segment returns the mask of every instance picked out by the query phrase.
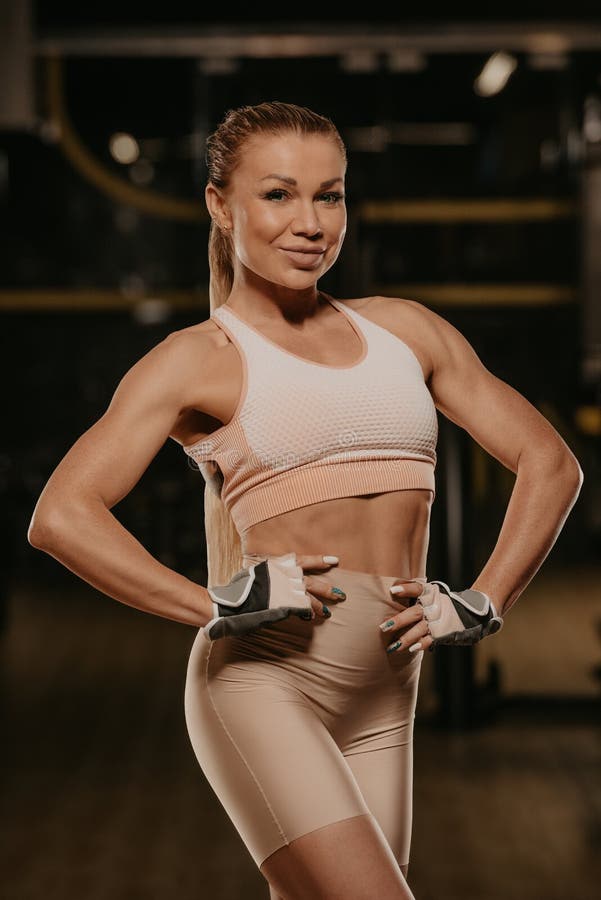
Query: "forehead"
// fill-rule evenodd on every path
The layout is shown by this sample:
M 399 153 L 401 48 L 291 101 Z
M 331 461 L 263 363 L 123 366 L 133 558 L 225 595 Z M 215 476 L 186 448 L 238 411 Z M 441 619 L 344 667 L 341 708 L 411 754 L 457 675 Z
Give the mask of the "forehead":
M 278 134 L 255 135 L 245 142 L 237 170 L 240 175 L 258 180 L 273 172 L 294 178 L 300 182 L 303 177 L 319 181 L 344 175 L 345 164 L 340 148 L 334 139 L 326 135 L 316 134 L 303 135 L 292 132 Z

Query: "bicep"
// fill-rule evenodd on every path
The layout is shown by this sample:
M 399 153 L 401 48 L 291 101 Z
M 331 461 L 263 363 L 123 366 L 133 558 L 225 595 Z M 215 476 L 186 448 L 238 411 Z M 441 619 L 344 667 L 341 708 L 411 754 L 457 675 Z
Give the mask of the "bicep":
M 80 500 L 96 500 L 111 508 L 131 491 L 169 436 L 178 418 L 188 403 L 187 388 L 192 376 L 193 359 L 188 336 L 175 333 L 150 350 L 121 379 L 106 411 L 74 444 L 51 475 L 38 502 L 38 508 L 45 507 L 50 518 Z
M 513 473 L 517 473 L 520 457 L 531 455 L 541 466 L 554 466 L 568 462 L 578 463 L 563 439 L 546 418 L 521 394 L 510 385 L 493 374 L 482 362 L 474 349 L 463 335 L 444 318 L 422 306 L 429 328 L 432 364 L 432 372 L 429 385 L 435 405 L 449 419 L 469 433 L 478 444 Z

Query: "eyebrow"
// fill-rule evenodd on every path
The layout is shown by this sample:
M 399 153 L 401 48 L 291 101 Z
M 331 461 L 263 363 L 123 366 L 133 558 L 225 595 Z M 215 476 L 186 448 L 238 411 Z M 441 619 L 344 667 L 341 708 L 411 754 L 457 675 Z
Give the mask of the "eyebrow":
M 262 177 L 261 181 L 269 179 L 274 179 L 282 181 L 293 186 L 297 186 L 297 181 L 293 178 L 279 174 L 273 173 Z M 320 188 L 330 187 L 337 182 L 341 182 L 344 180 L 340 177 L 336 177 L 325 181 L 320 184 Z

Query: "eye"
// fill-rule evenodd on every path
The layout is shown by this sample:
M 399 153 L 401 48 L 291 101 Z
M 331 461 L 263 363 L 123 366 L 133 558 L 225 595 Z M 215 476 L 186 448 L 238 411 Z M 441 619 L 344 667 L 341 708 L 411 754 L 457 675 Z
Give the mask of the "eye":
M 344 195 L 339 192 L 328 192 L 321 195 L 321 198 L 329 198 L 327 202 L 331 205 L 343 199 L 344 199 Z
M 277 195 L 285 195 L 287 192 L 282 189 L 273 189 L 263 196 L 267 199 L 271 199 L 280 200 L 282 196 L 274 196 Z

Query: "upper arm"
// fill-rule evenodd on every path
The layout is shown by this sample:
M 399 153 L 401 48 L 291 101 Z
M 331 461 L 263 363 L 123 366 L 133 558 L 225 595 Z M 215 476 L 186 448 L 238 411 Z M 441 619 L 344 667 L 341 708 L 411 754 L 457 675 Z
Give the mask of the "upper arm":
M 175 331 L 136 362 L 121 379 L 105 412 L 74 444 L 53 472 L 36 505 L 36 515 L 49 524 L 72 504 L 82 499 L 97 499 L 110 508 L 131 491 L 169 436 L 178 418 L 191 402 L 192 386 L 199 373 L 198 337 Z
M 422 319 L 422 323 L 427 332 L 431 356 L 432 370 L 429 385 L 435 405 L 446 417 L 464 429 L 492 456 L 516 474 L 520 457 L 530 455 L 541 465 L 573 464 L 575 471 L 579 470 L 578 461 L 562 438 L 545 417 L 521 394 L 486 368 L 471 345 L 458 329 L 442 317 L 420 304 L 414 304 Z

